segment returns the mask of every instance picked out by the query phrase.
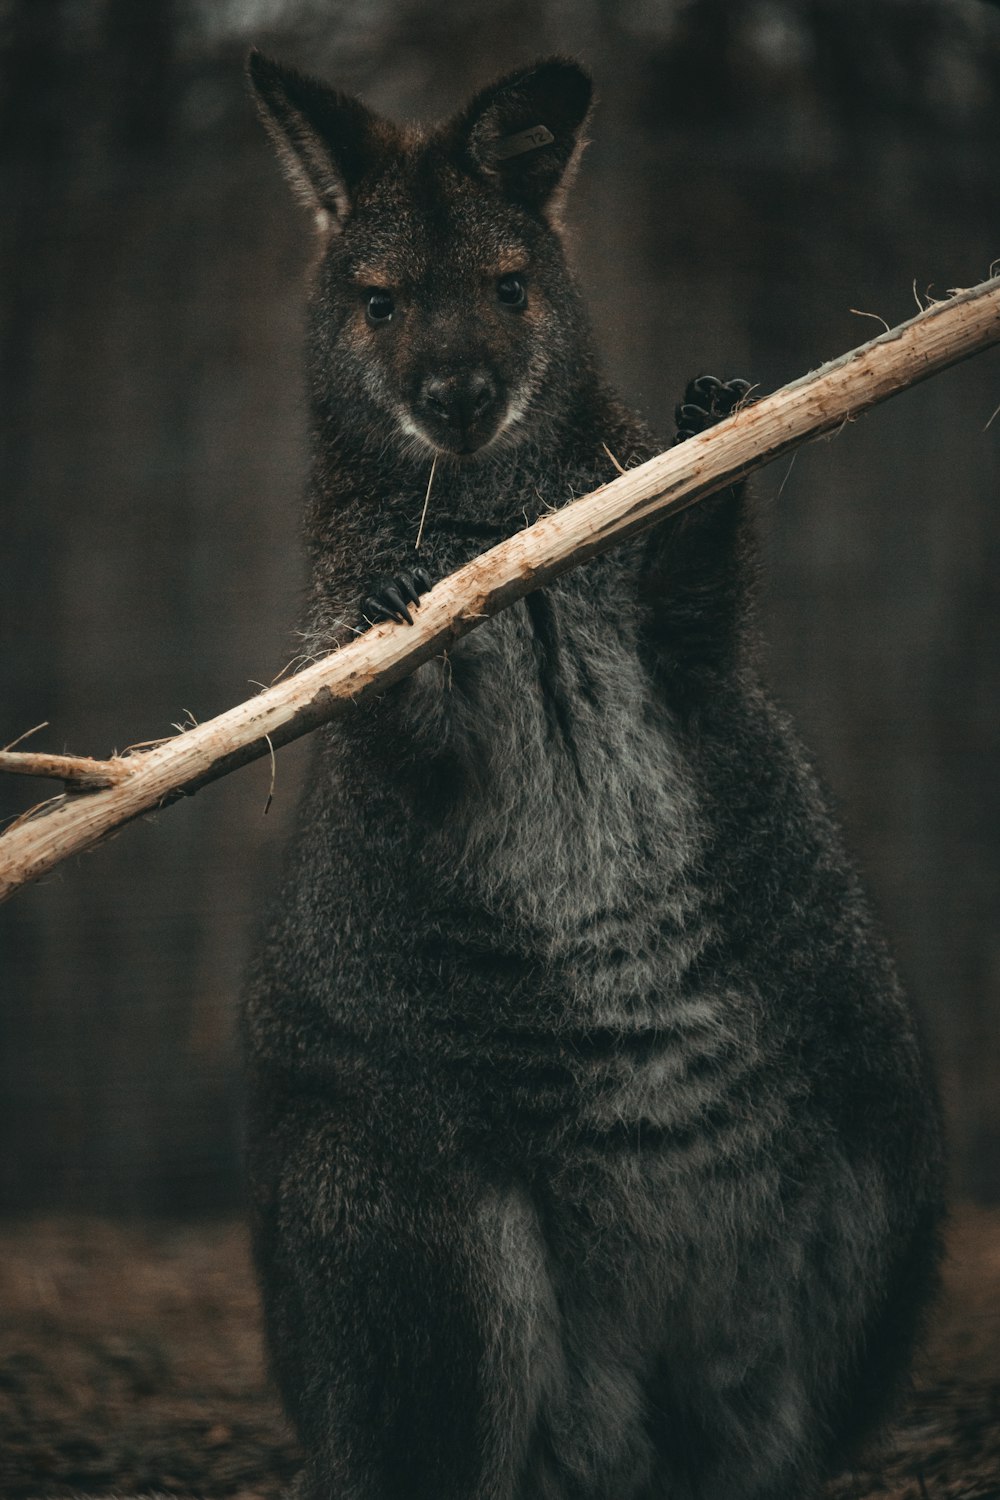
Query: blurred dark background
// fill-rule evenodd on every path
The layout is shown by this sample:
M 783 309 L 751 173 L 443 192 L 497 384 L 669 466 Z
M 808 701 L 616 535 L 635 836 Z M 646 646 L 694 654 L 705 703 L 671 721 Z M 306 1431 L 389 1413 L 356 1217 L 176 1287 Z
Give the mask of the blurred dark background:
M 915 297 L 981 281 L 1000 254 L 1000 11 L 981 0 L 370 0 L 0 0 L 0 425 L 0 744 L 48 719 L 34 746 L 103 754 L 228 708 L 292 657 L 300 571 L 296 524 L 305 459 L 299 367 L 309 220 L 293 205 L 245 94 L 241 64 L 251 40 L 400 117 L 438 117 L 493 75 L 545 51 L 571 52 L 593 68 L 601 100 L 574 205 L 574 252 L 615 380 L 664 432 L 685 379 L 704 370 L 749 376 L 771 389 L 878 331 L 852 308 L 896 322 L 916 311 Z M 941 1066 L 958 1191 L 987 1201 L 1000 1198 L 1000 712 L 1000 416 L 1000 352 L 994 351 L 915 389 L 757 481 L 766 541 L 770 673 L 833 786 Z M 299 745 L 280 753 L 274 807 L 263 817 L 270 773 L 264 762 L 125 832 L 0 908 L 0 1204 L 6 1212 L 204 1213 L 239 1204 L 236 1008 L 253 923 L 273 882 L 305 758 Z M 13 815 L 50 789 L 7 780 L 0 815 Z

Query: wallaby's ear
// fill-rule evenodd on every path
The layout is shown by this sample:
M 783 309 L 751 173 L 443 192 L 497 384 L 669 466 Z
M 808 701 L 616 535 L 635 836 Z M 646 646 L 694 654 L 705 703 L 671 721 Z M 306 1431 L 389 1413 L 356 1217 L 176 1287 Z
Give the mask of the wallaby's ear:
M 358 184 L 375 165 L 393 128 L 354 97 L 337 92 L 316 80 L 268 59 L 255 49 L 249 55 L 247 69 L 260 114 L 297 195 L 314 210 L 321 227 L 341 227 L 351 213 Z
M 454 124 L 476 169 L 498 183 L 509 197 L 537 210 L 548 208 L 550 215 L 557 206 L 556 193 L 567 188 L 582 146 L 581 131 L 590 110 L 593 83 L 587 73 L 575 62 L 553 57 L 510 75 L 479 93 Z

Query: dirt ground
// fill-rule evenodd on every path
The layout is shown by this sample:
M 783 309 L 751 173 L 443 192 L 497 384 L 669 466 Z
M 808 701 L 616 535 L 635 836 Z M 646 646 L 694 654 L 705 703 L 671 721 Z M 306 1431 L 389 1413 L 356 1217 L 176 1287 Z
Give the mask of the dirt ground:
M 0 1230 L 0 1495 L 14 1500 L 145 1493 L 272 1500 L 297 1468 L 297 1450 L 264 1375 L 257 1307 L 244 1232 L 237 1224 L 126 1227 L 95 1221 L 62 1220 L 26 1223 Z M 1000 1496 L 1000 1212 L 966 1208 L 955 1213 L 945 1290 L 910 1399 L 886 1453 L 865 1471 L 830 1486 L 827 1500 L 929 1500 Z

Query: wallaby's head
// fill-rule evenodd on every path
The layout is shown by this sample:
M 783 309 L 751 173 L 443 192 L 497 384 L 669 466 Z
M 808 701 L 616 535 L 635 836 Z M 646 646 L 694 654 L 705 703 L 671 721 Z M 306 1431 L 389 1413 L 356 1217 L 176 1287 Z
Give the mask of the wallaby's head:
M 253 53 L 248 67 L 263 116 L 295 187 L 313 209 L 322 245 L 312 308 L 313 395 L 319 411 L 372 427 L 374 439 L 422 454 L 438 451 L 469 458 L 495 444 L 539 437 L 555 414 L 579 359 L 583 317 L 563 256 L 558 229 L 559 202 L 569 179 L 592 98 L 590 79 L 575 63 L 553 58 L 511 75 L 479 93 L 459 115 L 431 132 L 399 128 L 359 102 Z

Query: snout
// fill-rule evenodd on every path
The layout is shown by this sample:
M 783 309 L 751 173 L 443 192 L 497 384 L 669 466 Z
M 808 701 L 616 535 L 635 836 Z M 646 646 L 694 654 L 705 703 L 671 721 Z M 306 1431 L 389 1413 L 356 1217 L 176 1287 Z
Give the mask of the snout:
M 471 453 L 489 441 L 495 434 L 501 413 L 501 399 L 496 380 L 484 366 L 470 369 L 439 370 L 426 376 L 420 384 L 416 405 L 421 424 L 435 443 L 455 453 Z

